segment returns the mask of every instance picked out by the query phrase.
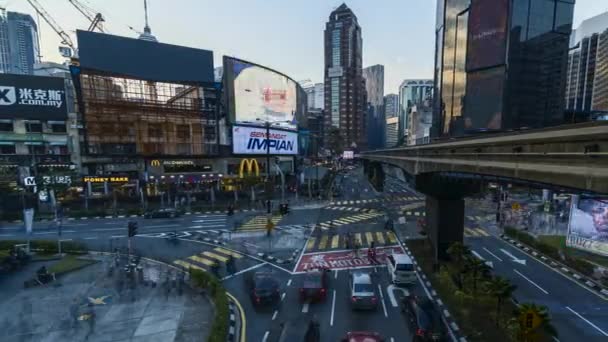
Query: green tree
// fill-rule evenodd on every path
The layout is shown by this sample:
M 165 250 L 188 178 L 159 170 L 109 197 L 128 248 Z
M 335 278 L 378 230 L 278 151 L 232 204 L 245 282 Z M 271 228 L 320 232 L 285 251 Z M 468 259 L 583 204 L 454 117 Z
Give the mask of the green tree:
M 450 256 L 453 267 L 453 274 L 456 278 L 456 282 L 459 289 L 462 289 L 463 285 L 463 276 L 466 271 L 465 266 L 465 261 L 471 254 L 470 248 L 466 246 L 459 242 L 455 242 L 448 248 L 446 252 Z
M 530 303 L 521 303 L 515 311 L 514 325 L 516 326 L 517 338 L 521 341 L 551 341 L 558 337 L 557 331 L 553 325 L 547 307 Z M 525 316 L 531 313 L 540 319 L 540 325 L 533 330 L 526 327 Z
M 501 307 L 505 300 L 509 299 L 512 295 L 516 288 L 516 286 L 510 283 L 510 281 L 502 277 L 496 276 L 486 283 L 486 290 L 489 295 L 496 298 L 496 322 L 497 326 L 500 326 L 500 322 L 499 319 Z
M 468 257 L 466 263 L 465 267 L 468 273 L 470 274 L 473 285 L 472 287 L 474 297 L 477 293 L 477 289 L 478 281 L 482 279 L 484 274 L 490 271 L 490 267 L 486 263 L 486 262 L 478 258 L 474 257 Z
M 332 127 L 328 133 L 328 146 L 331 151 L 333 155 L 340 155 L 343 153 L 344 149 L 344 139 L 339 128 L 333 127 Z

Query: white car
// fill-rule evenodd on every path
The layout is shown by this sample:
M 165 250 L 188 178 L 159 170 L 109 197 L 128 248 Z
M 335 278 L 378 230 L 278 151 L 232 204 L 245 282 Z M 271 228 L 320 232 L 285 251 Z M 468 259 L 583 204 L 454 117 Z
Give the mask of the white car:
M 391 280 L 394 284 L 413 284 L 416 280 L 416 275 L 415 271 L 414 266 L 410 257 L 405 254 L 393 253 L 386 258 L 387 265 L 387 269 Z

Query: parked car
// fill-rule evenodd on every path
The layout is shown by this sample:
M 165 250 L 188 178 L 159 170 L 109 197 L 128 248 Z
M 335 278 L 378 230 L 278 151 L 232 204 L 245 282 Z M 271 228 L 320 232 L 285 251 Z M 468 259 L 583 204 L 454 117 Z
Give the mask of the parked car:
M 255 306 L 259 306 L 271 304 L 279 301 L 280 295 L 279 283 L 270 272 L 257 272 L 247 278 L 247 284 L 252 302 Z
M 146 212 L 144 215 L 144 218 L 175 218 L 180 216 L 180 214 L 176 209 L 172 208 L 162 208 L 155 210 Z
M 367 309 L 376 310 L 378 302 L 375 289 L 370 275 L 371 274 L 359 271 L 354 271 L 351 275 L 349 283 L 351 292 L 351 307 L 354 309 Z
M 303 303 L 308 301 L 313 302 L 324 301 L 326 297 L 328 289 L 328 281 L 327 270 L 320 269 L 316 269 L 310 271 L 305 274 L 303 278 L 302 285 L 299 290 L 300 299 Z
M 447 341 L 448 339 L 447 330 L 443 322 L 439 311 L 432 301 L 425 297 L 421 298 L 412 295 L 405 297 L 402 301 L 401 311 L 405 314 L 411 330 L 414 334 L 413 341 Z
M 384 342 L 385 340 L 379 333 L 375 332 L 356 331 L 354 332 L 348 332 L 345 337 L 340 341 L 344 342 Z

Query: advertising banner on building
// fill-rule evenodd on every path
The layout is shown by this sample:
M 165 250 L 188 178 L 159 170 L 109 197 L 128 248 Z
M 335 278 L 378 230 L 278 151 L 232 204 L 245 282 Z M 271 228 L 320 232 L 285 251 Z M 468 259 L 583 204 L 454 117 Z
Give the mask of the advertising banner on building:
M 233 154 L 255 154 L 262 155 L 268 153 L 268 147 L 270 155 L 294 155 L 298 154 L 298 135 L 296 132 L 276 130 L 272 129 L 268 130 L 269 134 L 269 138 L 267 140 L 267 129 L 254 127 L 234 126 L 232 131 L 233 135 Z
M 466 70 L 469 71 L 505 64 L 507 34 L 508 8 L 509 0 L 473 0 L 469 14 L 469 26 Z
M 39 120 L 66 120 L 67 116 L 66 95 L 64 82 L 64 78 L 8 74 L 0 74 L 0 119 L 12 119 L 17 118 Z
M 571 202 L 571 208 L 567 239 L 567 246 L 584 250 L 601 255 L 608 256 L 608 198 L 578 198 L 574 195 Z

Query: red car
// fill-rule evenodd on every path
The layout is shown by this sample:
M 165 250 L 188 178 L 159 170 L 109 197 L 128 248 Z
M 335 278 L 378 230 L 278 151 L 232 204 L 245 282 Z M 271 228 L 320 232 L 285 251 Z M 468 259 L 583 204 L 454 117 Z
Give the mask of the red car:
M 300 295 L 300 299 L 303 303 L 308 301 L 313 302 L 324 301 L 327 295 L 328 289 L 328 281 L 327 270 L 320 269 L 316 269 L 308 272 L 304 275 L 302 285 L 299 290 Z
M 368 332 L 361 331 L 357 332 L 349 332 L 347 333 L 345 338 L 342 339 L 342 342 L 384 342 L 385 340 L 384 339 L 379 333 L 375 332 Z

